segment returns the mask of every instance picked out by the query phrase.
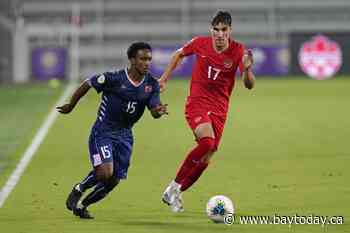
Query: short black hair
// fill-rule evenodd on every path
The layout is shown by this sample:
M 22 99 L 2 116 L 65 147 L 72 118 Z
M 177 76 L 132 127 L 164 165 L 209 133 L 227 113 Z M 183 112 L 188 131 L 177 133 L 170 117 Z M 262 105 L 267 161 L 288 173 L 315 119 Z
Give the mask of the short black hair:
M 226 25 L 231 26 L 232 18 L 230 13 L 226 11 L 218 11 L 214 16 L 212 19 L 211 24 L 213 26 L 215 26 L 219 24 L 220 23 L 222 23 Z
M 151 46 L 147 43 L 143 42 L 134 42 L 136 43 L 132 43 L 129 47 L 127 51 L 127 53 L 128 59 L 135 58 L 138 51 L 140 50 L 147 49 L 151 51 L 152 51 L 152 50 Z

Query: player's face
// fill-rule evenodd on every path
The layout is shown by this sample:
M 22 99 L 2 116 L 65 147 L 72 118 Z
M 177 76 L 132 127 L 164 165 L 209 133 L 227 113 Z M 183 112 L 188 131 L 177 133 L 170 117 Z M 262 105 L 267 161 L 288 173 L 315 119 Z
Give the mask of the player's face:
M 132 59 L 132 64 L 135 68 L 140 74 L 146 74 L 149 70 L 152 58 L 152 54 L 150 50 L 146 49 L 142 49 L 144 50 L 138 50 L 138 51 L 135 58 Z
M 211 27 L 211 33 L 214 43 L 215 47 L 219 49 L 222 48 L 227 47 L 228 45 L 231 32 L 231 27 L 228 25 L 221 23 Z

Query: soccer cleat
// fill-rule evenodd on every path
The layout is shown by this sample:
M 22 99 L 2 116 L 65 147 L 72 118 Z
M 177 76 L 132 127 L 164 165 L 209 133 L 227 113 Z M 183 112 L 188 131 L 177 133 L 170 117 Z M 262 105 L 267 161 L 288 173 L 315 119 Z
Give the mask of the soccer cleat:
M 73 188 L 66 201 L 66 206 L 68 210 L 73 210 L 76 206 L 83 193 L 76 188 L 77 186 L 76 184 Z
M 90 214 L 86 207 L 82 208 L 78 208 L 74 207 L 73 210 L 74 215 L 78 216 L 83 219 L 94 219 L 94 217 L 90 215 Z
M 175 188 L 170 184 L 166 189 L 163 194 L 162 197 L 162 201 L 166 204 L 171 206 L 175 199 Z
M 173 181 L 166 189 L 164 192 L 162 197 L 162 201 L 166 204 L 170 206 L 171 210 L 176 213 L 184 211 L 182 197 L 180 189 L 180 185 L 176 183 Z
M 169 190 L 166 190 L 170 187 L 168 187 L 165 191 L 162 196 L 162 199 L 163 203 L 168 204 L 166 205 L 171 205 L 171 196 Z
M 171 210 L 175 213 L 177 213 L 184 212 L 183 201 L 182 196 L 180 192 L 179 192 L 177 193 L 176 194 L 175 199 L 171 206 Z

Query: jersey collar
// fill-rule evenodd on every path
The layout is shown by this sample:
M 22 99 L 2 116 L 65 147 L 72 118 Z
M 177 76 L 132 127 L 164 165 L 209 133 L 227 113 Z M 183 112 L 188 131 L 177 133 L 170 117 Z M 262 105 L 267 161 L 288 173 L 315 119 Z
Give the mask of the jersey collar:
M 145 75 L 143 78 L 144 79 L 140 80 L 142 81 L 137 84 L 129 77 L 128 72 L 126 67 L 124 70 L 124 71 L 126 75 L 126 76 L 129 81 L 134 87 L 138 87 L 142 85 L 145 79 Z
M 227 48 L 225 50 L 218 52 L 215 48 L 214 42 L 212 38 L 211 39 L 211 47 L 213 51 L 217 54 L 223 54 L 227 52 L 227 50 L 228 52 L 230 48 L 232 43 L 231 43 L 232 41 L 230 37 L 228 41 L 229 44 Z

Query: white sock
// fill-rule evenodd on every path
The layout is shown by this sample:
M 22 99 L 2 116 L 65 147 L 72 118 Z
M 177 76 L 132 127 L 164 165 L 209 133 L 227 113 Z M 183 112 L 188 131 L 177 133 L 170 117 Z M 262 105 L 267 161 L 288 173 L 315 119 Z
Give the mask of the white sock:
M 170 185 L 172 188 L 180 190 L 181 186 L 182 185 L 176 182 L 175 181 L 174 179 L 170 184 Z
M 79 209 L 83 209 L 85 207 L 80 200 L 77 204 L 77 208 Z
M 81 192 L 80 185 L 81 184 L 77 184 L 75 187 L 76 190 L 80 192 Z

